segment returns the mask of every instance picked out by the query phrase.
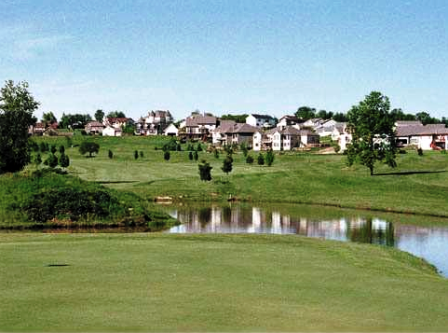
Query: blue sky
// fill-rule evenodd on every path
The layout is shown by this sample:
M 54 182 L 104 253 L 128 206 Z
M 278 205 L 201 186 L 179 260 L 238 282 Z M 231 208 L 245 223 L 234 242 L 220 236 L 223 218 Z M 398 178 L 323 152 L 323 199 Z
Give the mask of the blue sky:
M 426 111 L 437 117 L 448 116 L 448 0 L 399 1 L 329 0 L 261 1 L 249 0 L 205 1 L 197 0 L 186 1 L 27 0 L 0 0 L 0 80 L 28 81 L 32 92 L 41 105 L 37 115 L 52 110 L 58 117 L 64 112 L 93 113 L 100 108 L 106 111 L 123 110 L 134 119 L 152 109 L 169 109 L 177 119 L 187 116 L 193 110 L 209 111 L 219 115 L 226 113 L 266 113 L 276 115 L 291 114 L 302 105 L 344 113 L 372 90 L 377 90 L 390 97 L 392 107 L 400 107 L 411 113 Z

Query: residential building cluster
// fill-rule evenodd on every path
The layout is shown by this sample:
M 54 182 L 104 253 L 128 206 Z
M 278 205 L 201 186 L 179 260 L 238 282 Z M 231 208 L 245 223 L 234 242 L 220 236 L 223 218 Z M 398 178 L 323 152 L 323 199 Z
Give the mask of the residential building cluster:
M 245 123 L 238 123 L 232 120 L 223 120 L 210 114 L 194 113 L 179 122 L 174 123 L 174 118 L 169 110 L 154 110 L 141 117 L 136 121 L 130 118 L 115 118 L 105 117 L 102 122 L 96 121 L 89 122 L 85 127 L 86 134 L 109 136 L 122 136 L 126 128 L 131 128 L 131 133 L 141 136 L 164 135 L 179 137 L 183 139 L 198 140 L 211 143 L 215 146 L 221 146 L 245 143 L 248 148 L 257 151 L 269 150 L 280 151 L 287 151 L 321 146 L 322 137 L 330 138 L 334 142 L 338 142 L 340 153 L 346 150 L 352 139 L 346 123 L 318 118 L 309 119 L 305 121 L 289 114 L 277 119 L 269 115 L 261 114 L 251 114 L 247 116 Z M 411 145 L 424 150 L 448 150 L 448 130 L 444 124 L 434 124 L 424 125 L 418 121 L 396 121 L 396 137 L 399 148 Z M 41 134 L 45 132 L 46 128 L 41 122 L 30 128 L 30 133 Z M 57 124 L 51 124 L 51 130 L 57 129 Z

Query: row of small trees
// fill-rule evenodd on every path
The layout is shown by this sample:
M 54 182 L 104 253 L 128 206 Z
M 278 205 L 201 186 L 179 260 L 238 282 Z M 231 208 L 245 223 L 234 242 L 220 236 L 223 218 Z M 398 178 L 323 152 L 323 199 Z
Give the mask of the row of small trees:
M 43 163 L 47 166 L 54 168 L 59 165 L 60 166 L 64 168 L 68 167 L 70 165 L 70 161 L 69 157 L 65 153 L 61 153 L 59 157 L 59 159 L 54 153 L 50 153 L 47 158 Z M 42 164 L 42 158 L 40 153 L 38 153 L 35 158 L 34 161 L 36 165 L 38 165 Z

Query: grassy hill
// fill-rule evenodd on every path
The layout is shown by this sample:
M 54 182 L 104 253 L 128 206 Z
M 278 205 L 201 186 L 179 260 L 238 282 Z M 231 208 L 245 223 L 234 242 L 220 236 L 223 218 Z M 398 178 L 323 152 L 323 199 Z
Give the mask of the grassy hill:
M 276 154 L 274 164 L 270 167 L 255 164 L 249 166 L 241 153 L 234 154 L 233 170 L 228 176 L 221 171 L 224 153 L 217 160 L 211 153 L 199 152 L 199 160 L 206 159 L 212 166 L 212 182 L 200 182 L 198 171 L 198 162 L 189 160 L 187 151 L 171 152 L 171 158 L 168 162 L 163 159 L 163 151 L 154 149 L 161 148 L 168 138 L 160 137 L 127 137 L 119 138 L 93 137 L 101 146 L 99 155 L 94 158 L 85 158 L 79 154 L 76 147 L 66 150 L 71 159 L 70 173 L 86 180 L 99 182 L 111 188 L 128 190 L 150 199 L 160 196 L 171 196 L 175 199 L 195 201 L 225 200 L 231 195 L 237 199 L 255 202 L 278 202 L 322 204 L 348 208 L 357 208 L 444 216 L 448 216 L 446 205 L 446 195 L 448 188 L 448 155 L 437 152 L 425 152 L 424 156 L 418 156 L 414 150 L 397 156 L 398 168 L 394 169 L 378 164 L 373 177 L 370 176 L 367 168 L 361 166 L 347 167 L 344 155 L 318 155 L 310 153 L 299 153 L 287 152 Z M 134 150 L 143 151 L 145 157 L 134 160 Z M 48 141 L 57 140 L 64 142 L 64 138 L 43 138 Z M 115 154 L 113 159 L 108 158 L 109 148 Z M 249 152 L 253 157 L 258 155 L 254 152 Z

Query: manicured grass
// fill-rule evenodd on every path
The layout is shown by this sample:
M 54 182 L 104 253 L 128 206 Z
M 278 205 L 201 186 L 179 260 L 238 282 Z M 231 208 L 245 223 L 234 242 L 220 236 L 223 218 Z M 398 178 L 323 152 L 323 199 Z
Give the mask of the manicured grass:
M 340 207 L 369 209 L 444 216 L 448 216 L 448 210 L 446 206 L 446 195 L 448 191 L 448 155 L 437 152 L 425 152 L 424 156 L 419 156 L 413 151 L 397 157 L 398 168 L 392 169 L 379 164 L 375 170 L 376 175 L 371 177 L 367 168 L 361 166 L 347 167 L 345 155 L 317 155 L 301 153 L 291 153 L 277 154 L 272 167 L 245 164 L 242 153 L 234 154 L 233 170 L 228 177 L 221 170 L 224 153 L 217 159 L 210 153 L 200 152 L 199 160 L 204 159 L 211 163 L 213 182 L 203 182 L 199 181 L 198 162 L 190 161 L 186 151 L 172 152 L 170 161 L 163 161 L 163 152 L 154 148 L 162 146 L 167 139 L 162 137 L 129 137 L 117 138 L 95 137 L 101 148 L 98 157 L 89 159 L 81 156 L 75 147 L 67 150 L 72 162 L 69 169 L 71 173 L 87 180 L 102 182 L 113 188 L 129 190 L 149 199 L 159 196 L 171 196 L 178 199 L 195 201 L 214 200 L 225 200 L 231 195 L 241 200 L 256 202 L 282 202 L 332 205 Z M 134 160 L 133 154 L 135 150 L 143 151 L 145 157 Z M 108 148 L 112 150 L 115 156 L 112 160 L 107 157 Z M 59 138 L 46 138 L 43 140 L 62 140 Z M 249 152 L 255 158 L 257 153 Z
M 304 238 L 295 236 L 124 234 L 0 234 L 0 291 L 0 331 L 7 331 L 295 331 L 446 331 L 448 324 L 448 283 L 423 261 L 393 249 Z M 48 267 L 56 264 L 67 264 L 67 267 Z

